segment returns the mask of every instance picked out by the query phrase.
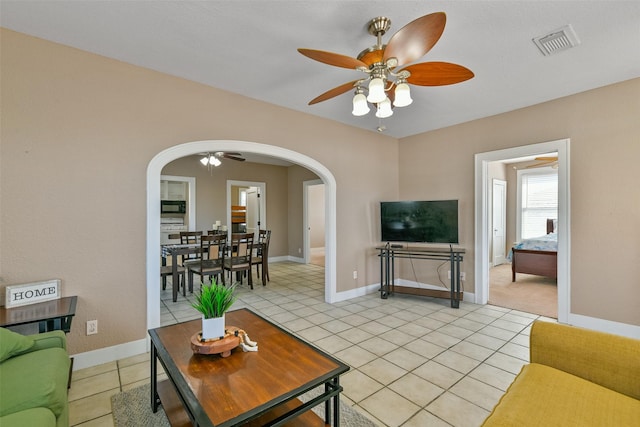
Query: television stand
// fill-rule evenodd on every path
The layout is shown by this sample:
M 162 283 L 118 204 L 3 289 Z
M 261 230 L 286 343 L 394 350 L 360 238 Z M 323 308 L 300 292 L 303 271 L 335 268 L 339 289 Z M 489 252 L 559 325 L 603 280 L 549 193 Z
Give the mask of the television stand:
M 459 308 L 459 304 L 463 297 L 463 293 L 460 281 L 460 264 L 463 260 L 463 255 L 466 249 L 458 248 L 399 247 L 388 244 L 377 248 L 380 261 L 381 286 L 380 291 L 382 299 L 387 299 L 389 295 L 394 293 L 427 296 L 450 299 L 452 308 Z M 450 290 L 438 290 L 400 286 L 395 285 L 395 258 L 406 258 L 422 260 L 449 260 L 451 273 L 450 286 Z

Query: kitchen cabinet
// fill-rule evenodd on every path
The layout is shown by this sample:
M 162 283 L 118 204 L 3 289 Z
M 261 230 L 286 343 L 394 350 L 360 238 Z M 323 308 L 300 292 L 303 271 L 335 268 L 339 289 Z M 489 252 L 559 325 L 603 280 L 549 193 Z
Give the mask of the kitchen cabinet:
M 187 200 L 187 193 L 188 183 L 181 181 L 177 181 L 161 180 L 161 200 Z

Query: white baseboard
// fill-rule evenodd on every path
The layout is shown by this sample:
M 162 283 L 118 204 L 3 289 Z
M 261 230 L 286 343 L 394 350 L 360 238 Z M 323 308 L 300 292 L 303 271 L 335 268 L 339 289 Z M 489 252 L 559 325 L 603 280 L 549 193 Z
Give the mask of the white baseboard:
M 336 293 L 336 298 L 334 302 L 339 302 L 344 301 L 361 296 L 363 296 L 371 293 L 378 292 L 380 288 L 380 284 L 374 284 L 366 286 L 353 289 L 346 291 Z
M 310 248 L 310 253 L 324 253 L 325 251 L 325 247 L 314 247 Z
M 593 330 L 620 335 L 636 339 L 640 339 L 640 326 L 627 324 L 608 320 L 570 313 L 568 314 L 568 324 Z
M 142 339 L 136 341 L 130 342 L 77 354 L 70 356 L 74 358 L 73 367 L 74 371 L 130 357 L 145 353 L 149 351 L 149 339 Z

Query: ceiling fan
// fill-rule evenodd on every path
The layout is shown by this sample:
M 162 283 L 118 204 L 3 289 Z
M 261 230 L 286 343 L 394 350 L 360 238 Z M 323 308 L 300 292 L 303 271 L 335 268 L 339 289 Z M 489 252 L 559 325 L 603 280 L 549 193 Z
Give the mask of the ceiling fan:
M 540 162 L 527 166 L 526 167 L 526 168 L 530 168 L 549 167 L 556 169 L 558 168 L 558 157 L 556 156 L 544 156 L 542 157 L 537 157 L 533 160 Z
M 211 165 L 216 167 L 221 164 L 221 158 L 223 158 L 238 161 L 245 161 L 245 158 L 241 157 L 241 153 L 235 152 L 227 152 L 220 151 L 212 153 L 201 153 L 198 155 L 204 156 L 199 161 L 204 165 Z
M 392 106 L 403 107 L 412 104 L 409 84 L 421 86 L 439 86 L 459 83 L 474 78 L 474 73 L 461 65 L 445 62 L 427 62 L 411 64 L 431 50 L 443 33 L 446 22 L 445 12 L 435 12 L 421 17 L 407 24 L 392 36 L 385 46 L 382 42 L 382 36 L 389 30 L 391 23 L 390 18 L 380 17 L 372 19 L 368 24 L 368 33 L 376 37 L 377 41 L 375 45 L 362 51 L 356 58 L 326 51 L 298 48 L 300 53 L 312 59 L 329 65 L 361 71 L 367 75 L 360 79 L 348 82 L 327 91 L 308 102 L 312 105 L 327 100 L 351 90 L 355 90 L 352 115 L 361 116 L 369 112 L 368 102 L 376 107 L 376 117 L 385 118 L 393 115 Z

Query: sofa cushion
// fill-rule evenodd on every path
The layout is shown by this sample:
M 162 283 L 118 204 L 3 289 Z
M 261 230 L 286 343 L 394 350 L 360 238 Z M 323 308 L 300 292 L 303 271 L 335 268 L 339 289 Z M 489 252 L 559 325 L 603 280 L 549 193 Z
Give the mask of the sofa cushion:
M 50 410 L 40 407 L 17 412 L 4 416 L 0 418 L 0 425 L 3 427 L 23 427 L 27 426 L 50 427 L 56 427 L 56 417 Z
M 587 425 L 600 426 L 635 426 L 640 418 L 640 401 L 562 371 L 543 365 L 533 363 L 524 367 L 482 426 L 583 426 Z
M 0 416 L 32 408 L 40 407 L 49 408 L 57 418 L 67 409 L 67 388 L 70 360 L 65 350 L 58 348 L 50 348 L 34 352 L 27 353 L 7 360 L 0 364 L 0 396 L 2 396 L 2 403 L 0 407 Z
M 0 363 L 18 354 L 28 350 L 32 347 L 34 343 L 33 339 L 23 335 L 16 333 L 5 328 L 0 328 Z

